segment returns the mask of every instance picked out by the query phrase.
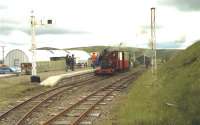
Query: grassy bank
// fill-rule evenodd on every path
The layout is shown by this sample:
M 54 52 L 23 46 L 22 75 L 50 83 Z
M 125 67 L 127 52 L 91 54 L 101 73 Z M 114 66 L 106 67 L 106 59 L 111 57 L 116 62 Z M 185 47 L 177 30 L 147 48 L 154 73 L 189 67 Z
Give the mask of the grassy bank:
M 134 84 L 131 89 L 127 97 L 124 97 L 120 103 L 121 106 L 117 107 L 117 111 L 115 108 L 115 120 L 109 120 L 104 124 L 110 124 L 115 123 L 118 125 L 200 125 L 200 110 L 199 106 L 200 102 L 200 53 L 199 55 L 200 47 L 200 42 L 197 43 L 180 53 L 165 64 L 160 67 L 157 74 L 157 77 L 152 77 L 151 71 L 148 71 L 141 76 Z

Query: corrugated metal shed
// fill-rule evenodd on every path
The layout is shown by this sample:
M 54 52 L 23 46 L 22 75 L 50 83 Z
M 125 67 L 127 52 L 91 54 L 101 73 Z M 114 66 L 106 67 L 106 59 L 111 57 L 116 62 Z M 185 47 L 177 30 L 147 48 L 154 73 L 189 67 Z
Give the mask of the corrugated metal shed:
M 9 52 L 7 54 L 5 58 L 5 64 L 11 66 L 20 66 L 22 62 L 29 62 L 29 60 L 28 55 L 23 51 L 18 49 L 14 49 Z
M 32 60 L 32 55 L 31 51 L 30 51 L 27 49 L 12 49 L 6 53 L 5 60 L 5 64 L 9 66 L 20 66 L 21 63 L 27 62 L 31 62 Z M 36 60 L 37 62 L 46 61 L 50 61 L 50 58 L 53 57 L 65 57 L 67 53 L 66 51 L 62 50 L 37 50 L 36 53 Z
M 86 63 L 90 57 L 90 54 L 84 51 L 80 50 L 62 50 L 56 49 L 58 50 L 53 49 L 50 49 L 46 50 L 37 50 L 36 53 L 36 60 L 37 62 L 44 61 L 50 61 L 52 57 L 66 57 L 67 54 L 71 56 L 72 54 L 74 55 L 76 59 L 76 63 Z M 28 47 L 14 48 L 12 47 L 8 48 L 7 46 L 5 54 L 5 61 L 4 61 L 6 65 L 11 66 L 20 66 L 21 64 L 22 63 L 27 62 L 31 62 L 32 60 L 32 54 Z

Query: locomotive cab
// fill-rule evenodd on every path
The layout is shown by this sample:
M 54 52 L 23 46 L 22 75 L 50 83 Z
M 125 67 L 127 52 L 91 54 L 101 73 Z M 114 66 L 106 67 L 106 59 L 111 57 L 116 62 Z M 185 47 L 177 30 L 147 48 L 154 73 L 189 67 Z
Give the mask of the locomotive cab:
M 101 55 L 100 54 L 99 60 L 100 64 L 98 68 L 95 70 L 95 74 L 99 75 L 110 74 L 114 74 L 115 72 L 119 72 L 124 71 L 128 69 L 129 69 L 129 53 L 125 51 L 105 51 L 105 49 Z

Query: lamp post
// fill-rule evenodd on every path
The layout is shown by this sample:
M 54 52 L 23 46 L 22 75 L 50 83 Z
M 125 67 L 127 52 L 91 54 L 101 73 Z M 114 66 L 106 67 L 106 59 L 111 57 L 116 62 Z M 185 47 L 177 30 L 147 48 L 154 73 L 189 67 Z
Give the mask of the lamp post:
M 37 49 L 36 44 L 36 40 L 35 35 L 36 37 L 35 33 L 36 27 L 38 25 L 44 25 L 41 20 L 40 23 L 37 23 L 36 19 L 34 15 L 34 13 L 35 12 L 31 11 L 31 44 L 32 60 L 32 71 L 31 82 L 40 82 L 40 78 L 41 77 L 37 76 L 37 72 L 36 57 L 36 47 Z M 47 24 L 52 24 L 52 20 L 47 20 Z

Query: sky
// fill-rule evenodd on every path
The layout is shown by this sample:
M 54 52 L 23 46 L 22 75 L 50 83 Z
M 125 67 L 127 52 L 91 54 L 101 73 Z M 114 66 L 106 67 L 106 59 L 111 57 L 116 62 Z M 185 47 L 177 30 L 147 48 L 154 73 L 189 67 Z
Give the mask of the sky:
M 45 47 L 66 48 L 99 45 L 106 45 L 117 46 L 122 42 L 124 46 L 139 47 L 143 47 L 147 48 L 150 38 L 150 7 L 156 7 L 156 40 L 158 48 L 186 48 L 200 38 L 200 32 L 198 31 L 200 28 L 200 1 L 198 0 L 56 0 L 11 0 L 0 0 L 0 46 L 7 46 L 4 48 L 23 48 L 21 47 L 29 48 L 31 47 L 30 22 L 31 11 L 33 10 L 38 24 L 36 27 L 36 39 L 37 47 Z M 49 19 L 53 19 L 53 25 L 39 25 L 40 21 L 44 22 Z

